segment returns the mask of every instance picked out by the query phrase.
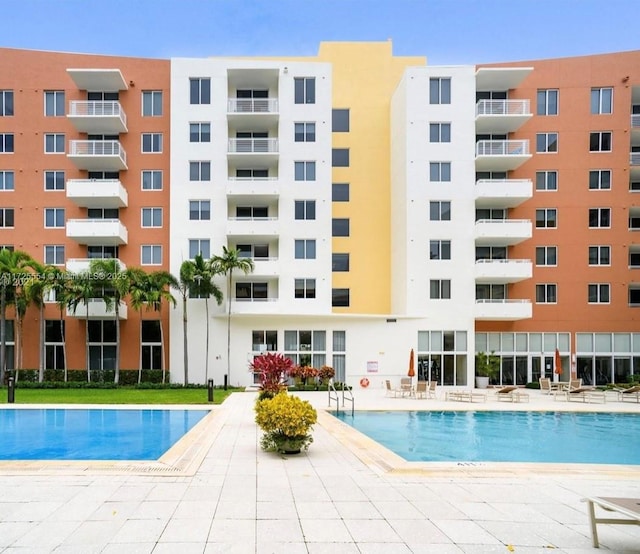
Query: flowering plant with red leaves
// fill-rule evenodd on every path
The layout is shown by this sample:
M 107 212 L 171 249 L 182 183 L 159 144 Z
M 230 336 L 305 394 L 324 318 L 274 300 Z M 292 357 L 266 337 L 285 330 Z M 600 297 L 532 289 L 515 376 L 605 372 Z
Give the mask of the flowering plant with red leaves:
M 335 372 L 334 368 L 331 367 L 326 365 L 323 365 L 318 371 L 318 375 L 320 379 L 323 384 L 326 380 L 327 381 L 335 376 Z
M 269 395 L 278 394 L 285 386 L 284 382 L 289 375 L 294 365 L 291 359 L 285 357 L 283 354 L 268 352 L 254 358 L 250 365 L 251 370 L 260 374 L 261 390 Z

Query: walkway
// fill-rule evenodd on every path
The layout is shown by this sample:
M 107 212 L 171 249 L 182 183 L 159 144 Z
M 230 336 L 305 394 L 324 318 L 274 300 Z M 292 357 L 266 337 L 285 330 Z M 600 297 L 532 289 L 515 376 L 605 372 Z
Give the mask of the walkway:
M 483 553 L 500 552 L 533 553 L 592 553 L 585 504 L 579 500 L 587 495 L 640 497 L 640 468 L 594 468 L 540 472 L 533 468 L 441 468 L 435 471 L 419 470 L 385 471 L 385 462 L 394 463 L 394 457 L 374 456 L 364 443 L 324 414 L 314 431 L 314 442 L 307 454 L 285 457 L 260 451 L 253 416 L 254 393 L 234 394 L 215 411 L 211 445 L 194 475 L 155 475 L 152 466 L 147 474 L 113 471 L 36 471 L 27 474 L 0 468 L 0 552 L 25 554 L 48 553 L 147 553 L 326 554 Z M 468 408 L 489 407 L 497 409 L 560 407 L 583 409 L 583 404 L 557 402 L 534 391 L 529 406 L 488 401 L 487 405 L 385 398 L 382 389 L 357 391 L 356 408 Z M 601 550 L 622 553 L 640 552 L 640 527 L 600 525 Z M 640 405 L 609 402 L 605 405 L 586 405 L 586 409 L 613 408 L 640 411 Z M 327 393 L 304 393 L 318 407 L 327 408 Z

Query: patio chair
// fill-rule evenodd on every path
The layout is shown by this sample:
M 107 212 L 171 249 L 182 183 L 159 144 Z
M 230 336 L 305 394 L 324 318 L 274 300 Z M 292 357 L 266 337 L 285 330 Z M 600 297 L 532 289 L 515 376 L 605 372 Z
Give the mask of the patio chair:
M 437 387 L 437 382 L 435 381 L 430 381 L 427 393 L 429 398 L 437 399 L 437 391 L 436 393 Z
M 579 379 L 570 379 L 569 383 L 568 388 L 567 390 L 570 392 L 574 390 L 582 388 L 582 380 L 581 378 Z
M 390 396 L 397 397 L 397 396 L 402 394 L 402 392 L 400 389 L 396 389 L 392 387 L 390 380 L 386 380 L 385 383 L 386 392 L 386 396 Z
M 582 499 L 588 504 L 588 512 L 593 544 L 594 548 L 599 548 L 599 542 L 596 527 L 598 523 L 611 524 L 640 525 L 640 499 L 636 498 L 596 497 L 590 497 Z M 617 518 L 602 518 L 596 517 L 595 510 L 595 505 L 610 512 L 616 512 L 627 517 L 629 519 Z
M 599 390 L 594 387 L 581 387 L 566 391 L 566 399 L 569 401 L 596 402 L 601 401 L 602 403 L 606 403 L 606 396 L 604 391 Z
M 618 400 L 621 401 L 631 400 L 640 403 L 640 385 L 636 385 L 625 389 L 621 389 L 617 390 L 618 396 Z
M 416 399 L 417 398 L 429 398 L 428 393 L 428 387 L 429 383 L 425 381 L 418 381 L 416 385 L 415 392 Z
M 498 401 L 521 402 L 529 402 L 529 397 L 528 393 L 521 391 L 518 387 L 514 386 L 507 386 L 500 389 L 496 390 L 496 397 Z
M 400 379 L 400 390 L 403 396 L 413 396 L 414 392 L 412 384 L 412 378 L 408 377 L 405 377 Z
M 552 391 L 556 390 L 557 386 L 556 385 L 555 387 L 550 378 L 541 378 L 543 377 L 539 378 L 540 390 L 544 393 L 548 395 L 550 395 Z

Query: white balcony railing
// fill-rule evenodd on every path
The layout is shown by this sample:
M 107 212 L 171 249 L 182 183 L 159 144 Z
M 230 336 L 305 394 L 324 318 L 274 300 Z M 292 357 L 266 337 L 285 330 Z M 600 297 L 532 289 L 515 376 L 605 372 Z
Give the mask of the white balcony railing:
M 277 221 L 279 217 L 254 217 L 249 216 L 245 217 L 228 217 L 228 221 Z
M 126 154 L 119 140 L 71 140 L 68 157 L 81 169 L 113 171 L 127 169 Z
M 525 156 L 530 154 L 529 149 L 529 140 L 481 140 L 476 143 L 476 156 Z
M 640 114 L 632 114 L 631 117 L 631 127 L 635 129 L 640 128 Z
M 118 118 L 126 128 L 126 115 L 119 101 L 71 101 L 68 115 L 72 117 L 94 117 L 98 118 L 113 117 Z
M 228 101 L 228 113 L 241 113 L 245 114 L 258 113 L 278 113 L 278 99 L 258 98 L 230 98 Z
M 278 180 L 278 177 L 244 177 L 230 176 L 227 178 L 231 181 L 274 181 Z
M 228 153 L 277 153 L 279 149 L 278 138 L 236 138 L 234 139 L 229 139 L 228 146 Z
M 635 166 L 636 166 L 640 165 L 640 152 L 631 152 L 630 155 L 630 165 Z
M 504 99 L 500 100 L 481 100 L 476 103 L 476 116 L 491 115 L 530 115 L 530 100 L 509 100 Z
M 66 270 L 73 273 L 80 273 L 88 271 L 92 261 L 106 261 L 115 259 L 113 258 L 68 258 L 66 261 Z M 119 269 L 123 271 L 126 270 L 126 266 L 121 260 L 116 258 L 115 260 L 118 264 Z

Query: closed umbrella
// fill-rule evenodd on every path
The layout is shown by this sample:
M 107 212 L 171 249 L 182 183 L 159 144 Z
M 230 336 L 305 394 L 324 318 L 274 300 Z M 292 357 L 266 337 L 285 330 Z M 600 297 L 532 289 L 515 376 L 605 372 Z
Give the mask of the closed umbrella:
M 411 378 L 415 376 L 415 360 L 414 349 L 411 349 L 410 356 L 408 373 L 408 377 L 412 377 Z
M 563 370 L 562 369 L 562 362 L 559 350 L 556 347 L 555 354 L 555 368 L 554 372 L 558 375 L 561 375 Z

